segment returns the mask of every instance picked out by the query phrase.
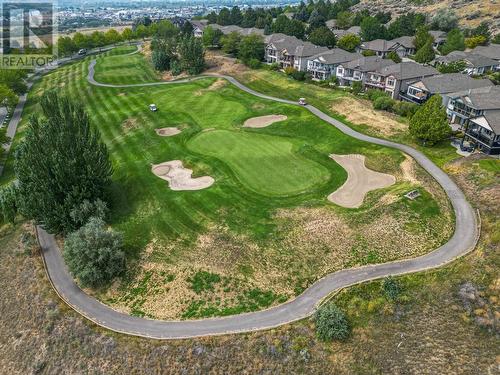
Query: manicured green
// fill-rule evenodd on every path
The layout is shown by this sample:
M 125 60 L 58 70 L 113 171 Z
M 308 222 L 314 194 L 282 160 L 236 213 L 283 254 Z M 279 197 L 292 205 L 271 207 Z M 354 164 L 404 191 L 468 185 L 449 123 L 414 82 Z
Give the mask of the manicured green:
M 188 147 L 194 151 L 215 157 L 227 163 L 243 184 L 261 194 L 272 196 L 283 196 L 297 194 L 311 189 L 315 186 L 327 182 L 330 176 L 327 169 L 319 164 L 304 157 L 296 152 L 301 146 L 301 142 L 292 142 L 288 139 L 274 136 L 243 132 L 220 130 L 201 133 L 189 143 Z

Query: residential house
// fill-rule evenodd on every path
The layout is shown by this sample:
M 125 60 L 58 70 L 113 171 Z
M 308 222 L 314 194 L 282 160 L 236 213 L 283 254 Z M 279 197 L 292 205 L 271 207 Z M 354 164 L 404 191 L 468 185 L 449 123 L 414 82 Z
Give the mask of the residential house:
M 346 35 L 355 35 L 360 36 L 361 32 L 361 30 L 360 26 L 353 26 L 348 29 L 344 30 L 345 29 L 334 29 L 332 30 L 334 34 L 337 38 L 340 38 Z
M 365 82 L 364 82 L 367 89 L 374 88 L 386 91 L 394 99 L 400 99 L 400 94 L 406 92 L 407 89 L 410 82 L 414 82 L 416 80 L 440 74 L 436 69 L 430 66 L 423 65 L 412 62 L 402 62 L 402 63 L 387 65 L 375 71 L 368 72 Z
M 491 58 L 473 53 L 469 52 L 459 51 L 453 51 L 447 55 L 438 57 L 434 60 L 436 65 L 444 64 L 448 64 L 454 62 L 461 61 L 465 62 L 466 66 L 464 73 L 471 75 L 476 75 L 483 74 L 488 71 L 500 69 L 500 62 Z
M 364 57 L 337 65 L 336 75 L 340 85 L 349 86 L 355 81 L 360 81 L 364 85 L 369 72 L 375 72 L 387 66 L 395 64 L 392 60 L 383 59 L 376 56 L 371 56 L 367 57 Z
M 450 123 L 458 125 L 462 127 L 467 124 L 469 119 L 478 117 L 484 114 L 485 111 L 490 110 L 500 110 L 500 86 L 488 86 L 473 89 L 469 89 L 448 94 L 449 100 L 448 104 L 446 108 Z
M 333 48 L 333 49 L 322 52 L 309 58 L 307 62 L 307 69 L 313 80 L 326 80 L 336 75 L 337 66 L 363 57 L 362 55 L 356 53 L 352 53 L 339 48 Z
M 437 48 L 442 45 L 446 42 L 446 39 L 447 33 L 443 31 L 437 30 L 430 30 L 429 33 L 434 39 L 433 46 L 435 48 Z
M 267 43 L 265 51 L 265 59 L 267 63 L 278 63 L 283 68 L 292 67 L 300 71 L 307 71 L 307 59 L 322 52 L 327 52 L 329 48 L 317 46 L 309 42 L 305 42 L 295 37 L 282 34 L 272 34 Z
M 192 23 L 193 29 L 193 33 L 195 37 L 200 38 L 203 36 L 204 29 L 207 27 L 208 23 L 208 21 L 206 20 L 190 20 L 191 25 Z
M 404 48 L 406 50 L 399 56 L 404 57 L 410 55 L 414 55 L 416 51 L 415 48 L 414 43 L 414 39 L 416 38 L 409 36 L 403 36 L 389 41 L 395 44 L 398 44 Z
M 497 109 L 493 110 L 485 110 L 482 115 L 470 119 L 464 131 L 465 134 L 462 142 L 467 141 L 483 152 L 490 155 L 500 155 L 500 110 Z
M 358 52 L 362 53 L 365 51 L 370 51 L 374 52 L 377 57 L 385 58 L 391 52 L 395 52 L 401 57 L 407 56 L 407 48 L 396 41 L 389 41 L 382 39 L 377 39 L 372 41 L 367 42 L 363 42 L 358 48 Z
M 500 62 L 500 44 L 493 44 L 493 43 L 487 46 L 478 46 L 476 47 L 470 51 L 471 53 L 487 57 L 497 61 Z
M 448 74 L 441 74 L 423 78 L 409 83 L 406 92 L 401 92 L 399 97 L 403 100 L 420 104 L 424 103 L 429 97 L 435 94 L 440 94 L 443 98 L 443 105 L 447 106 L 449 99 L 450 98 L 446 95 L 454 92 L 483 87 L 493 86 L 493 83 L 487 79 L 475 79 L 467 75 L 460 73 L 452 73 Z

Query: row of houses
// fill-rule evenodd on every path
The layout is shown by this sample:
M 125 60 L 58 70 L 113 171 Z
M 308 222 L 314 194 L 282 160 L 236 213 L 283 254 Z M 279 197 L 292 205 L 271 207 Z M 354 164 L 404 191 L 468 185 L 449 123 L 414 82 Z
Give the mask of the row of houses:
M 339 48 L 328 49 L 294 37 L 282 34 L 265 35 L 261 29 L 230 26 L 210 25 L 225 34 L 235 31 L 243 35 L 257 34 L 263 36 L 265 43 L 265 61 L 270 64 L 277 64 L 282 68 L 292 67 L 299 71 L 307 72 L 315 80 L 327 80 L 335 77 L 341 86 L 350 86 L 357 81 L 366 89 L 377 89 L 387 92 L 393 99 L 422 104 L 433 95 L 441 95 L 452 127 L 463 130 L 465 134 L 464 142 L 469 142 L 475 147 L 488 154 L 500 155 L 500 87 L 495 85 L 488 79 L 473 78 L 469 74 L 481 74 L 488 70 L 498 70 L 500 66 L 500 45 L 480 46 L 469 52 L 454 52 L 436 59 L 435 64 L 446 64 L 460 60 L 466 63 L 466 74 L 459 73 L 441 74 L 432 66 L 419 64 L 405 57 L 414 54 L 413 37 L 401 37 L 390 41 L 378 40 L 362 43 L 356 52 L 349 52 Z M 400 64 L 385 58 L 392 50 L 405 59 Z M 432 32 L 437 46 L 445 41 L 445 34 L 441 32 Z M 201 36 L 206 24 L 193 24 L 195 35 Z M 375 52 L 375 56 L 365 56 L 361 53 L 367 50 Z

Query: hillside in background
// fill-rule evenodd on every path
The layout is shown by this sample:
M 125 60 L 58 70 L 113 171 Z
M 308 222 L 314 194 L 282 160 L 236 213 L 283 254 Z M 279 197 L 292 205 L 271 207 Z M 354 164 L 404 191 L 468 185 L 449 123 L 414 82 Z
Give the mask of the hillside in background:
M 461 27 L 475 27 L 484 21 L 490 22 L 490 28 L 493 34 L 500 33 L 500 0 L 362 0 L 356 6 L 352 7 L 352 11 L 357 11 L 367 9 L 373 14 L 380 11 L 387 12 L 391 12 L 393 18 L 412 11 L 419 12 L 430 15 L 441 9 L 452 9 L 459 18 Z

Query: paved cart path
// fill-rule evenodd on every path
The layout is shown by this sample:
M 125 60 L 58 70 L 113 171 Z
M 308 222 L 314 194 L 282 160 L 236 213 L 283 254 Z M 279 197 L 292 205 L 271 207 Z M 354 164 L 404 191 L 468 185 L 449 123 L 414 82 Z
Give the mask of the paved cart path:
M 38 234 L 48 275 L 55 289 L 62 299 L 83 316 L 104 327 L 117 332 L 134 335 L 159 339 L 175 339 L 261 330 L 280 326 L 310 316 L 321 301 L 335 291 L 348 286 L 388 276 L 400 275 L 440 267 L 469 252 L 475 247 L 479 231 L 474 211 L 459 188 L 450 177 L 422 153 L 408 146 L 368 136 L 357 132 L 311 105 L 306 105 L 309 111 L 351 137 L 364 141 L 400 150 L 414 158 L 442 187 L 452 203 L 456 220 L 454 234 L 446 244 L 425 255 L 416 258 L 343 270 L 328 275 L 317 281 L 294 300 L 266 310 L 226 317 L 184 321 L 164 321 L 130 316 L 116 311 L 83 292 L 75 283 L 66 267 L 54 237 L 38 227 Z M 94 78 L 95 60 L 89 64 L 88 82 L 97 86 L 122 88 L 177 84 L 207 77 L 198 77 L 176 81 L 128 85 L 113 85 L 96 82 Z M 242 90 L 260 98 L 296 105 L 294 102 L 261 94 L 245 86 L 231 76 L 217 76 L 227 80 Z

